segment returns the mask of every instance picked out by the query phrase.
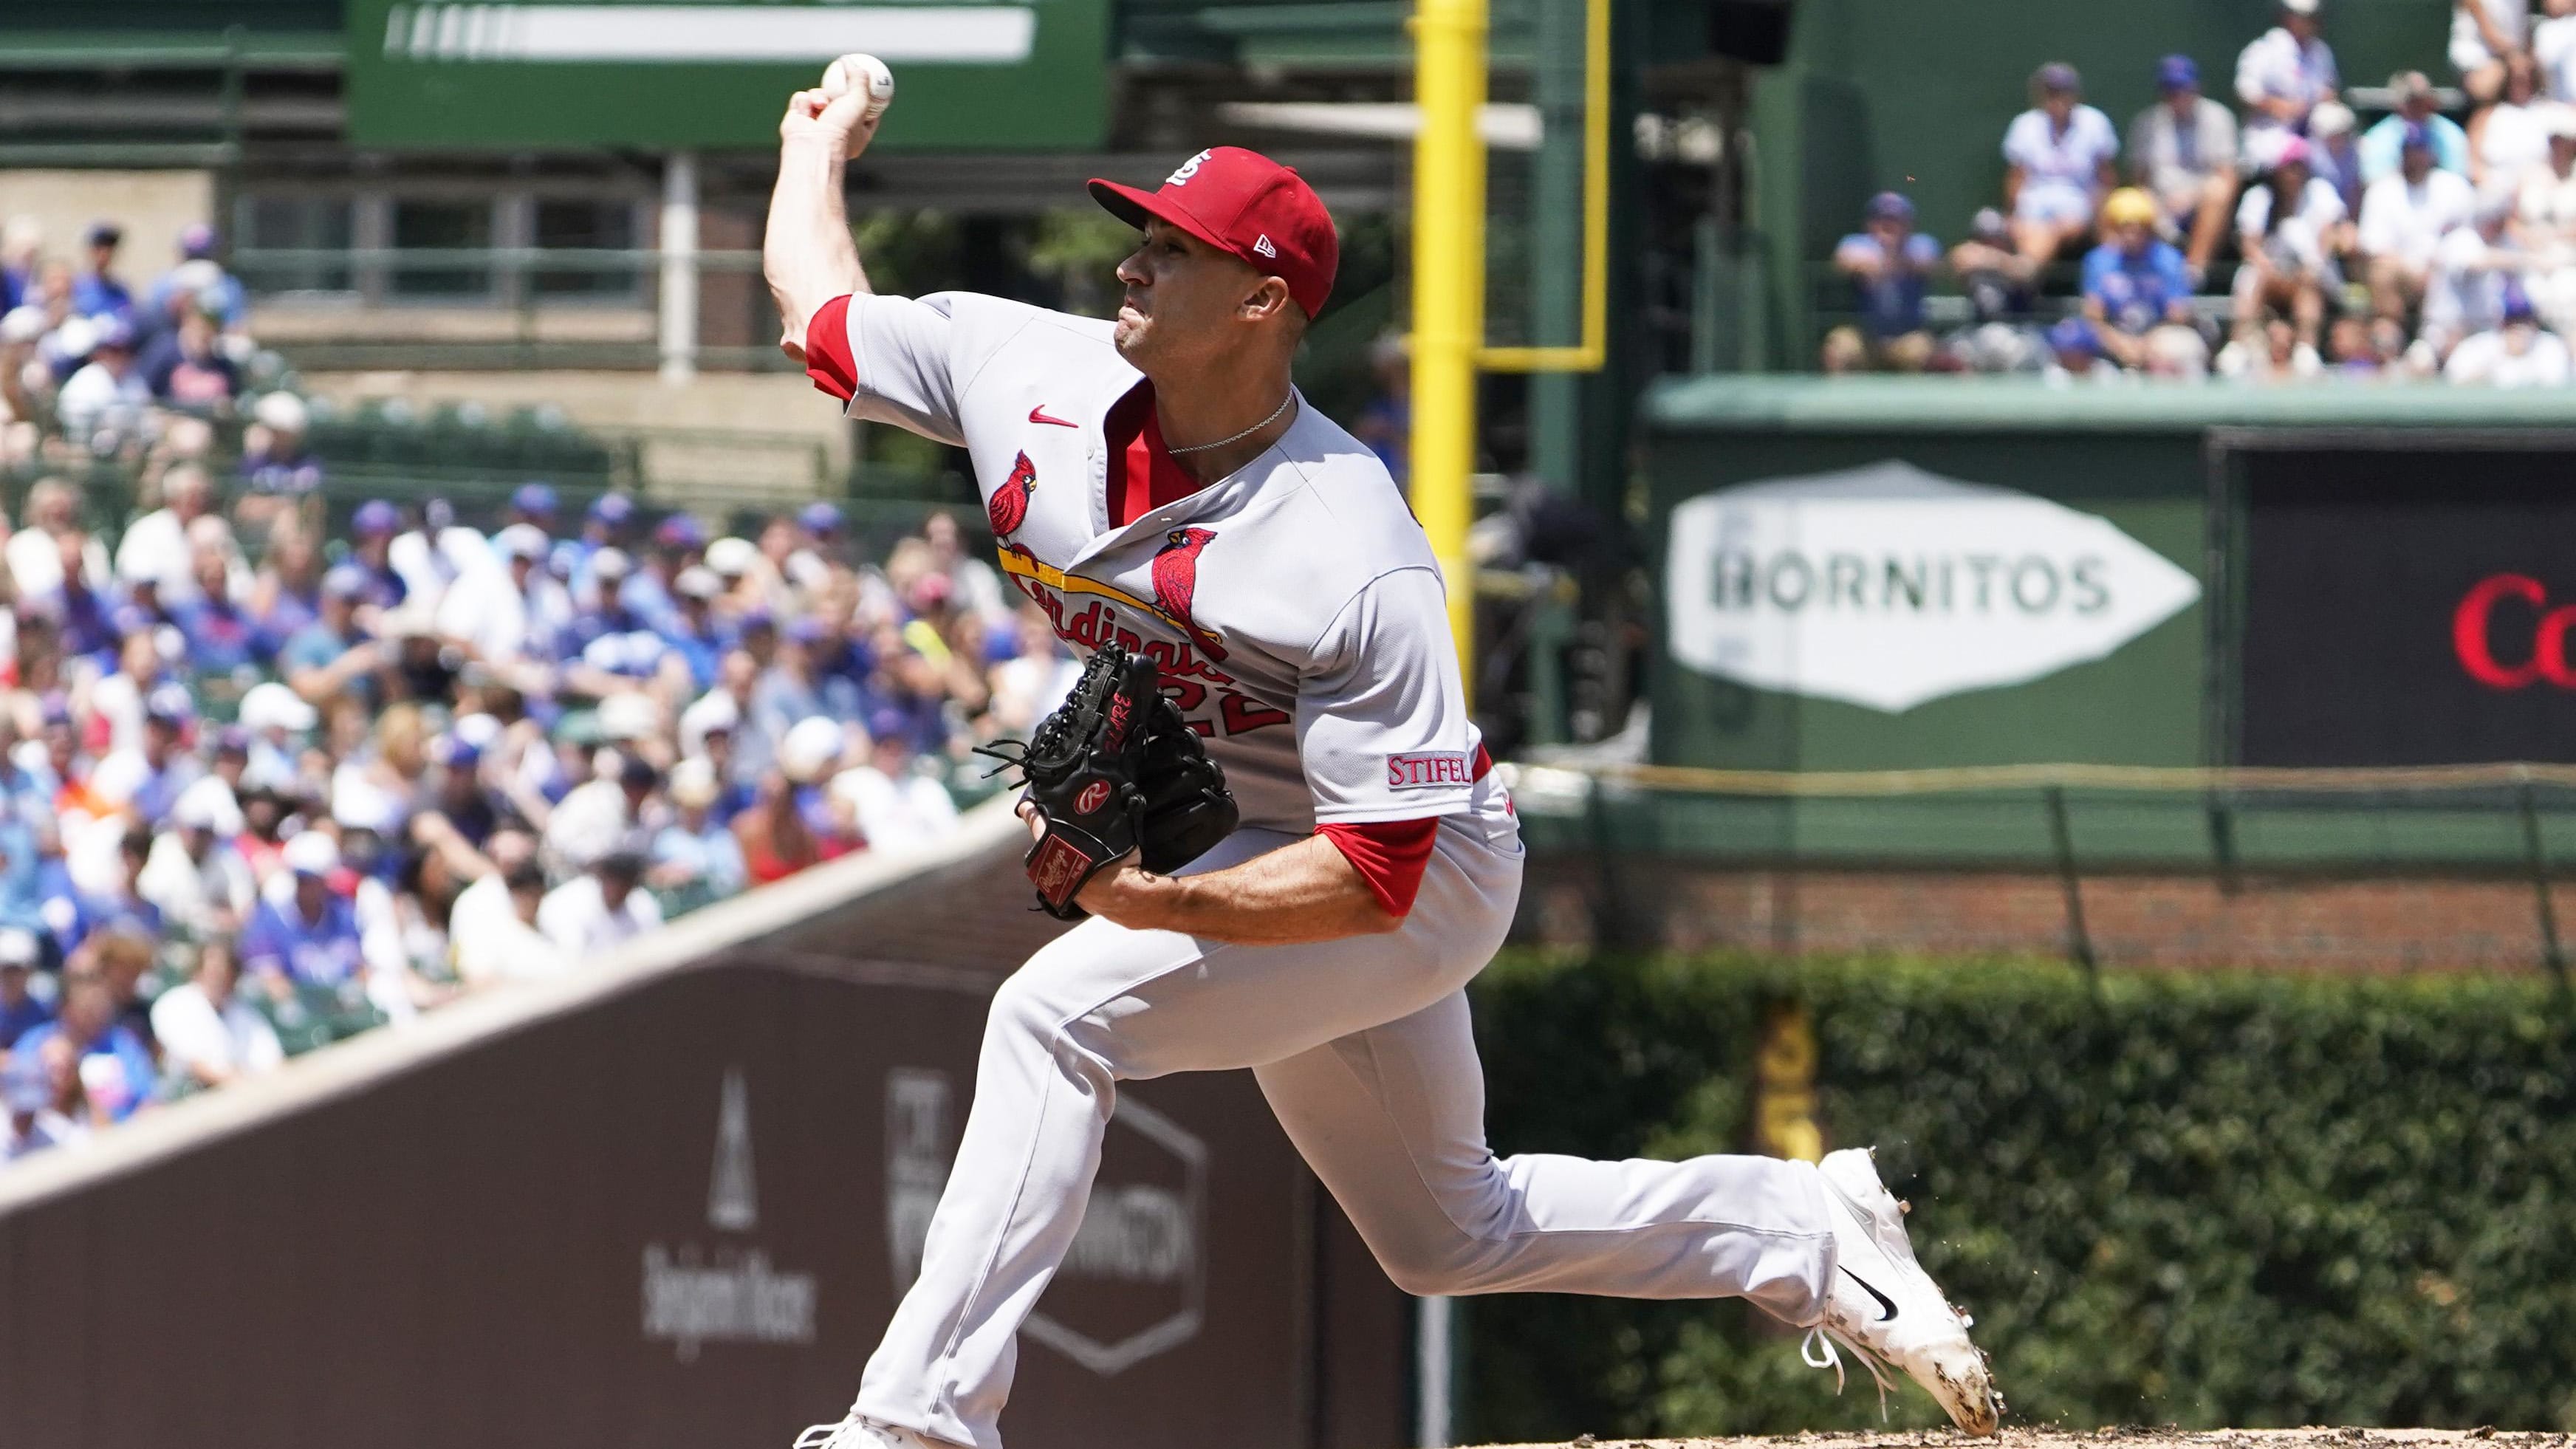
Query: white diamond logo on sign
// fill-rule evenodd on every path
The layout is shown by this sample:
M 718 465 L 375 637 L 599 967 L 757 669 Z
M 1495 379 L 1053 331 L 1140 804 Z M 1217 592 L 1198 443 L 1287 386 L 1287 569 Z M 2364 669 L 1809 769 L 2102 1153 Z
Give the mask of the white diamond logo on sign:
M 1688 500 L 1671 515 L 1666 585 L 1669 648 L 1679 662 L 1700 672 L 1772 690 L 1853 703 L 1891 713 L 1968 690 L 2028 682 L 2110 654 L 2200 598 L 2200 584 L 2191 574 L 2102 518 L 2018 491 L 1946 479 L 1896 460 L 1848 471 L 1739 485 Z

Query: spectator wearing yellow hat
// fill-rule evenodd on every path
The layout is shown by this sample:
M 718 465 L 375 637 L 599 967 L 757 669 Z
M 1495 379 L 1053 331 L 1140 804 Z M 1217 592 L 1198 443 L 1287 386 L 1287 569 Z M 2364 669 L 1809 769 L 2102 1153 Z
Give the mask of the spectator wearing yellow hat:
M 2107 356 L 2124 368 L 2178 376 L 2199 376 L 2206 372 L 2207 347 L 2193 325 L 2190 282 L 2183 253 L 2154 233 L 2158 215 L 2155 200 L 2139 188 L 2120 188 L 2107 197 L 2101 215 L 2106 240 L 2087 255 L 2083 268 L 2083 307 Z

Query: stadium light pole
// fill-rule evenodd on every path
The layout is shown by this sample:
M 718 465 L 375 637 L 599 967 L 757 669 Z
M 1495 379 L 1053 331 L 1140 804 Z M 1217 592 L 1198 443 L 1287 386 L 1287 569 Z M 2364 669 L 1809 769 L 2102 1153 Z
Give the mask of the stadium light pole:
M 1589 372 L 1605 365 L 1607 325 L 1611 0 L 1579 0 L 1584 10 L 1584 159 L 1580 339 L 1575 345 L 1490 347 L 1484 344 L 1486 157 L 1480 118 L 1487 97 L 1488 0 L 1420 0 L 1408 24 L 1415 42 L 1418 127 L 1415 141 L 1412 270 L 1410 497 L 1442 570 L 1466 698 L 1474 701 L 1474 572 L 1468 556 L 1478 371 Z
M 1416 51 L 1416 101 L 1421 123 L 1415 143 L 1412 274 L 1410 498 L 1440 566 L 1465 699 L 1473 706 L 1475 681 L 1473 566 L 1467 555 L 1474 449 L 1477 354 L 1483 340 L 1485 151 L 1478 123 L 1487 88 L 1488 0 L 1419 0 L 1410 24 Z M 1451 1443 L 1453 1416 L 1450 1393 L 1454 1371 L 1453 1302 L 1437 1295 L 1418 1301 L 1416 1355 L 1416 1444 L 1434 1449 Z
M 1416 101 L 1421 116 L 1414 161 L 1412 276 L 1410 494 L 1441 569 L 1466 698 L 1474 699 L 1474 574 L 1467 552 L 1474 456 L 1475 386 L 1484 294 L 1485 153 L 1477 119 L 1487 94 L 1487 0 L 1420 0 L 1410 23 L 1416 51 Z
M 678 149 L 666 155 L 658 248 L 661 253 L 658 334 L 661 379 L 666 385 L 683 386 L 695 379 L 698 358 L 699 262 L 699 195 L 697 153 Z

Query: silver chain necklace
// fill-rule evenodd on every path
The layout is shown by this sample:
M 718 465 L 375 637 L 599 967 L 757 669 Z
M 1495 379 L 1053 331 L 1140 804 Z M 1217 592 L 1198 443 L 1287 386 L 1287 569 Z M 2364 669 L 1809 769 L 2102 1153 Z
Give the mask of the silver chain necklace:
M 1210 443 L 1183 447 L 1166 446 L 1165 451 L 1177 455 L 1217 449 L 1250 436 L 1273 423 L 1286 412 L 1295 399 L 1293 388 L 1272 413 L 1259 422 L 1231 436 Z

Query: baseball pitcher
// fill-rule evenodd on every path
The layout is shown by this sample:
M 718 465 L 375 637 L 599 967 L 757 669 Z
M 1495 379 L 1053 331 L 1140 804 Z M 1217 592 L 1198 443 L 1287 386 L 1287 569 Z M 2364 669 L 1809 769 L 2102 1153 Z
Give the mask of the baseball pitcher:
M 1433 553 L 1389 475 L 1364 445 L 1307 406 L 1291 384 L 1291 358 L 1334 284 L 1338 242 L 1326 207 L 1294 172 L 1250 151 L 1222 146 L 1189 158 L 1152 192 L 1094 179 L 1090 195 L 1142 235 L 1115 273 L 1125 289 L 1114 324 L 965 292 L 906 299 L 872 292 L 843 213 L 843 168 L 878 128 L 864 94 L 819 88 L 789 102 L 764 251 L 788 352 L 855 415 L 968 450 L 1007 574 L 1090 666 L 1073 695 L 1026 746 L 1031 879 L 1044 906 L 1083 922 L 1037 953 L 997 991 L 982 1046 L 973 1105 L 921 1261 L 843 1420 L 808 1431 L 801 1449 L 998 1449 L 1018 1330 L 1074 1240 L 1121 1082 L 1187 1071 L 1251 1068 L 1282 1126 L 1396 1283 L 1416 1295 L 1548 1291 L 1663 1298 L 1746 1297 L 1810 1334 L 1809 1362 L 1841 1371 L 1835 1344 L 1922 1383 L 1963 1430 L 1993 1433 L 2001 1405 L 1963 1318 L 1915 1262 L 1896 1203 L 1862 1150 L 1835 1152 L 1821 1166 L 1749 1156 L 1614 1162 L 1491 1152 L 1465 988 L 1506 937 L 1524 865 L 1513 807 L 1469 717 Z

